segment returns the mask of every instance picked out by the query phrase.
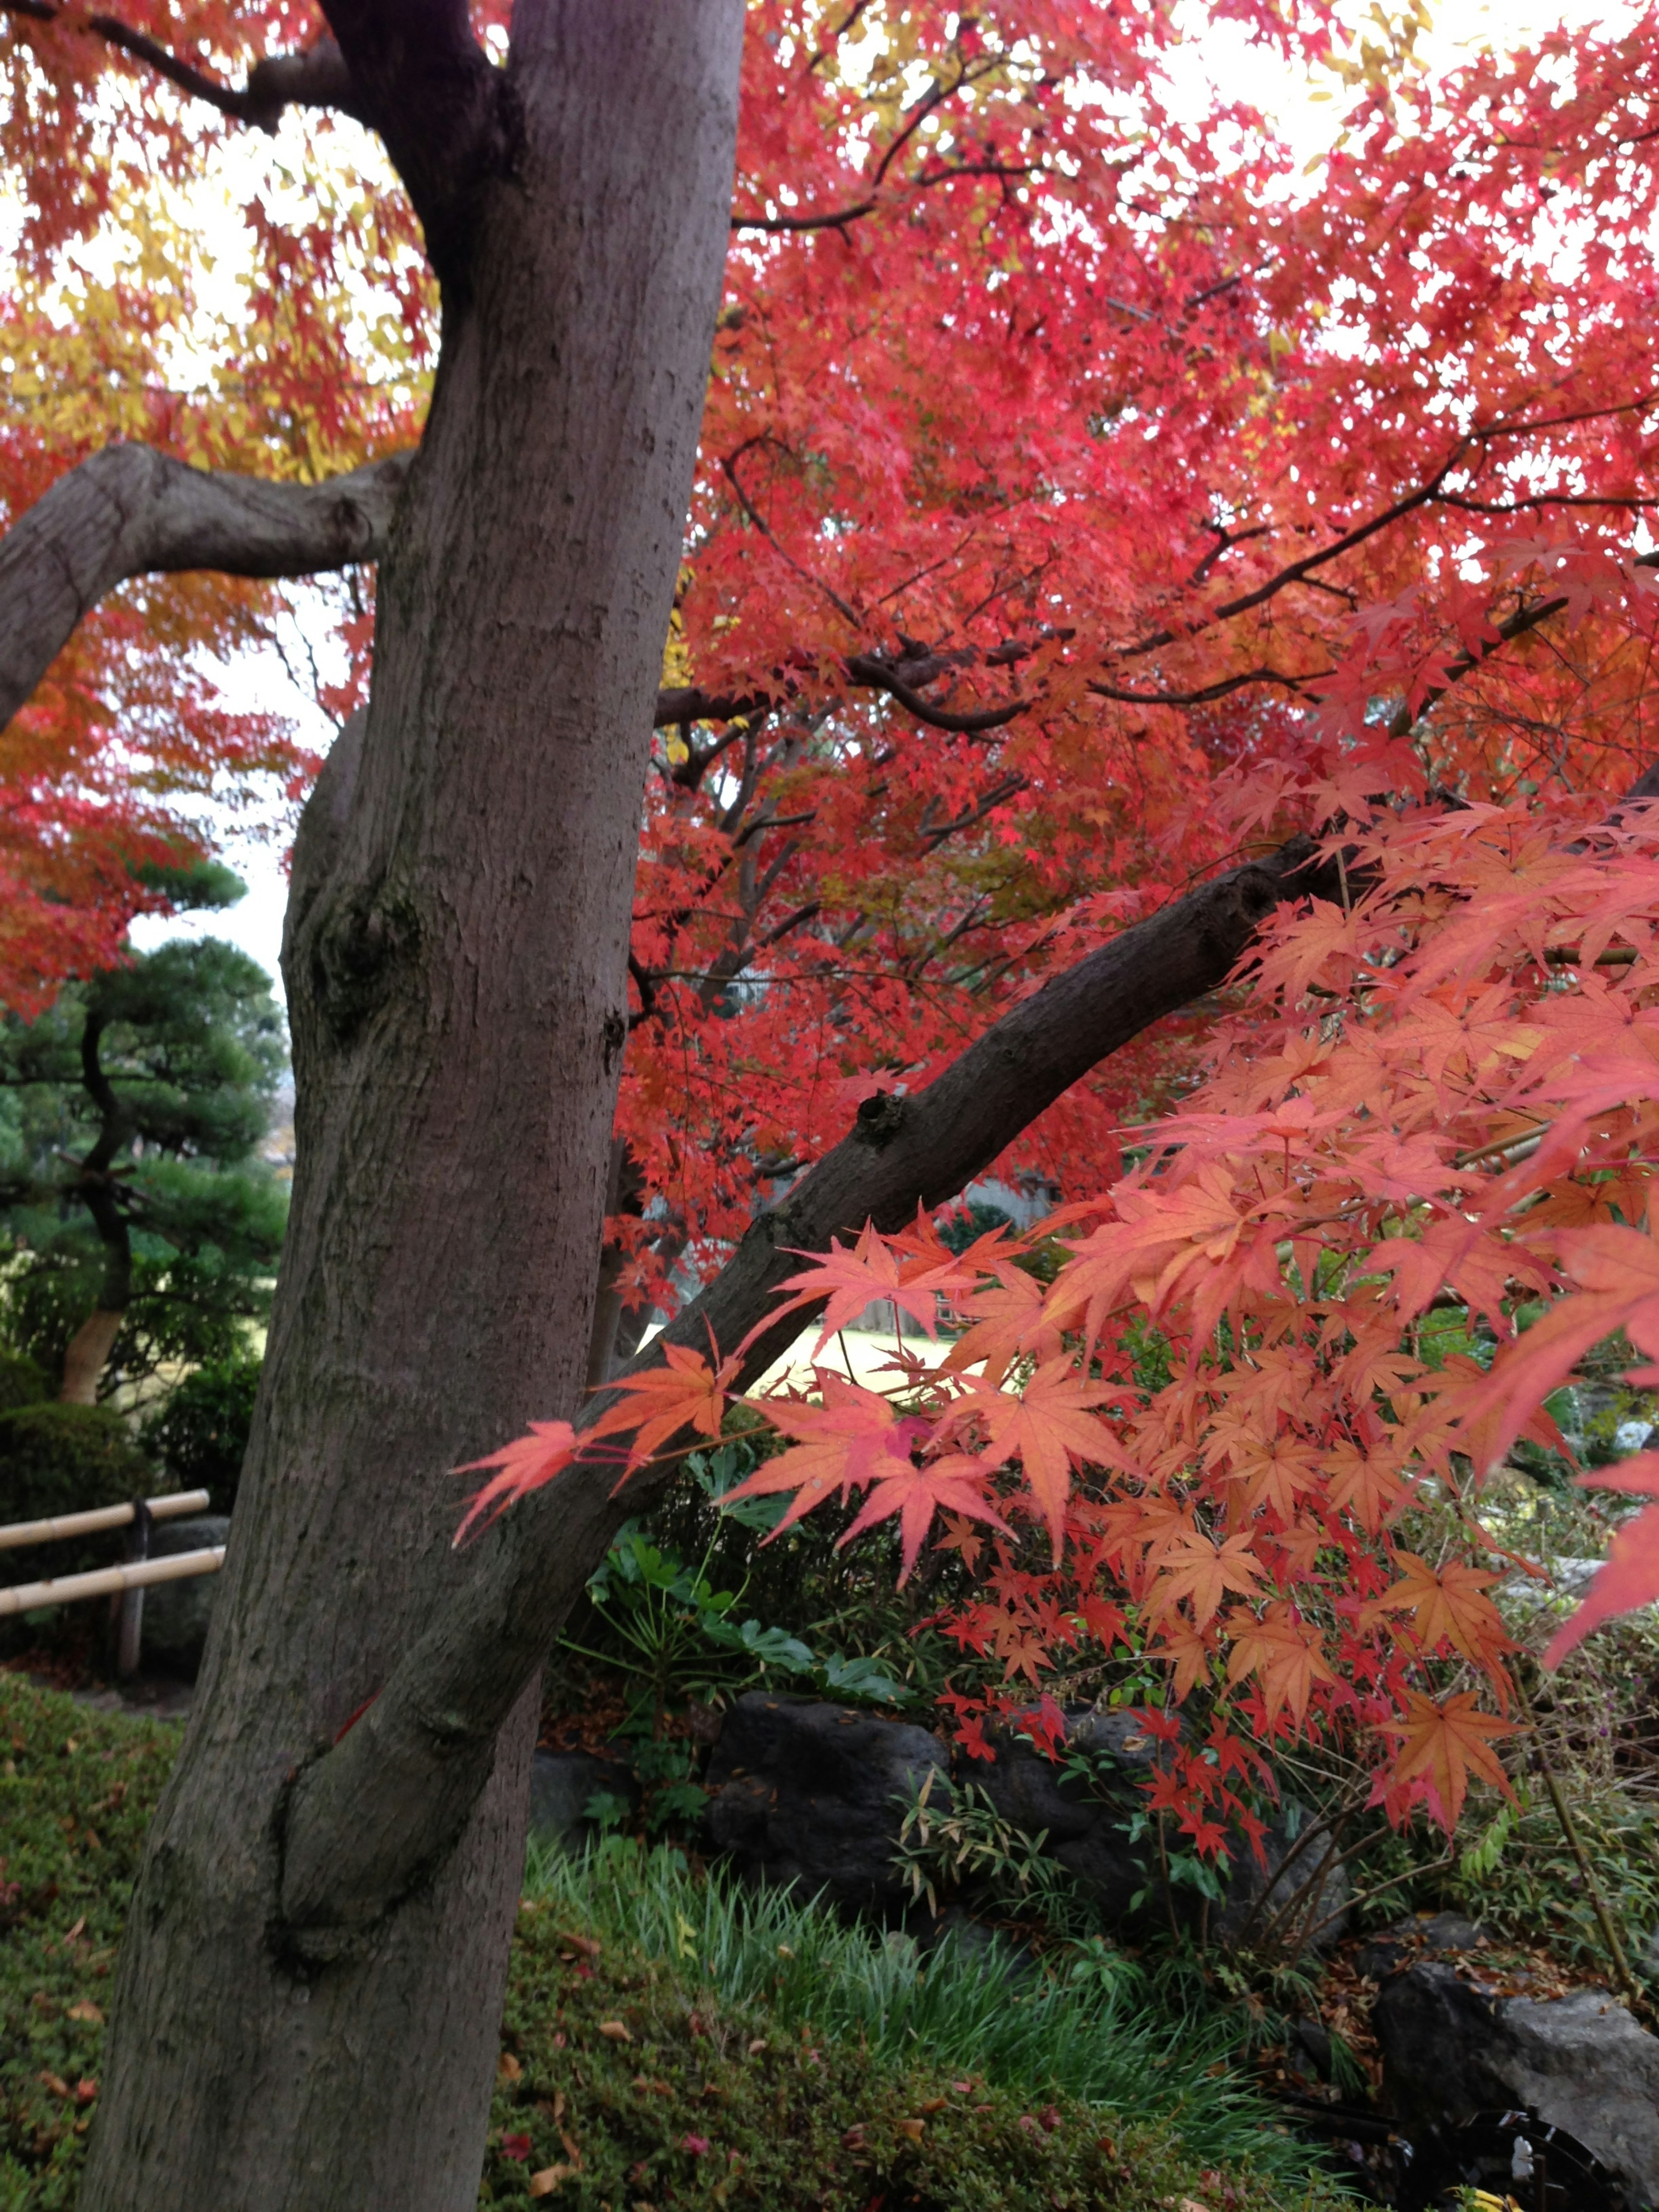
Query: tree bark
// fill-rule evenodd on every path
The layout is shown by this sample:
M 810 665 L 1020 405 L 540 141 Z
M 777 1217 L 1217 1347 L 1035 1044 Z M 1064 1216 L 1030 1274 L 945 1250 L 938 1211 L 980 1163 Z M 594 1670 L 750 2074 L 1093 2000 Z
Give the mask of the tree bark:
M 473 1571 L 448 1548 L 459 1491 L 448 1471 L 485 1433 L 580 1400 L 625 1007 L 625 959 L 647 739 L 678 566 L 726 239 L 742 0 L 519 0 L 501 108 L 513 127 L 499 173 L 463 162 L 465 206 L 420 207 L 445 223 L 445 339 L 431 416 L 380 560 L 374 699 L 313 794 L 297 853 L 283 959 L 294 1030 L 299 1165 L 291 1228 L 234 1528 L 192 1722 L 152 1832 L 129 1924 L 82 2206 L 107 2212 L 455 2212 L 475 2203 L 522 1848 L 535 1698 L 521 1671 L 509 1723 L 479 1762 L 466 1813 L 366 1922 L 312 1921 L 281 1907 L 285 1827 L 295 1783 L 394 1670 L 411 1633 Z M 334 21 L 358 81 L 365 7 Z
M 291 484 L 195 470 L 147 447 L 120 444 L 106 448 L 59 479 L 0 542 L 0 729 L 24 703 L 85 614 L 111 589 L 140 574 L 206 568 L 257 578 L 310 574 L 378 558 L 410 457 L 399 453 L 318 485 Z
M 623 1519 L 643 1510 L 666 1478 L 640 1476 L 616 1498 L 614 1456 L 575 1464 L 511 1512 L 467 1553 L 474 1571 L 446 1594 L 355 1728 L 296 1778 L 284 1822 L 281 1889 L 284 1921 L 300 1942 L 322 1949 L 362 1939 L 427 1863 L 443 1858 L 489 1775 L 497 1734 Z M 867 1219 L 889 1231 L 957 1194 L 1073 1082 L 1155 1021 L 1224 981 L 1266 915 L 1285 899 L 1335 890 L 1309 839 L 1298 837 L 1261 861 L 1231 872 L 1111 941 L 1017 1005 L 913 1101 L 879 1095 L 861 1107 L 854 1130 L 750 1229 L 726 1269 L 668 1328 L 665 1339 L 707 1352 L 709 1329 L 728 1351 L 774 1309 L 776 1287 L 799 1265 L 795 1255 L 858 1233 Z M 743 1382 L 753 1381 L 802 1327 L 799 1312 L 761 1334 L 744 1358 Z M 480 1445 L 514 1434 L 524 1423 L 503 1414 L 480 1431 Z M 655 1345 L 635 1365 L 657 1360 Z

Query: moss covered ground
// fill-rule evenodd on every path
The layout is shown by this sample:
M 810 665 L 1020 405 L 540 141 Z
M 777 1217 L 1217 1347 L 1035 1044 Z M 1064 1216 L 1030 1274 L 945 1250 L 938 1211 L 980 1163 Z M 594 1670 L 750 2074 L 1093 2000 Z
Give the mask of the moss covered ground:
M 1008 2060 L 977 2067 L 924 2013 L 898 2037 L 883 2029 L 890 2007 L 857 2020 L 868 1978 L 827 2004 L 835 2031 L 814 2026 L 793 1957 L 770 1979 L 755 1971 L 756 1947 L 778 1929 L 718 1891 L 688 1912 L 696 1878 L 660 1858 L 653 1873 L 641 1854 L 635 1871 L 615 1857 L 591 1878 L 566 1868 L 532 1869 L 514 1952 L 480 2204 L 517 2208 L 550 2201 L 564 2212 L 652 2212 L 709 2204 L 793 2212 L 1161 2212 L 1186 2203 L 1210 2212 L 1322 2212 L 1339 2201 L 1327 2184 L 1309 2179 L 1262 2108 L 1217 2074 L 1213 2100 L 1225 2129 L 1164 2093 L 1139 2120 L 1035 2081 Z M 98 1712 L 0 1671 L 0 2212 L 68 2212 L 95 2107 L 110 1975 L 143 1833 L 177 1744 L 176 1724 Z M 846 1981 L 846 1935 L 828 1923 L 812 1940 Z M 1225 2166 L 1206 2163 L 1212 2138 L 1243 2154 Z

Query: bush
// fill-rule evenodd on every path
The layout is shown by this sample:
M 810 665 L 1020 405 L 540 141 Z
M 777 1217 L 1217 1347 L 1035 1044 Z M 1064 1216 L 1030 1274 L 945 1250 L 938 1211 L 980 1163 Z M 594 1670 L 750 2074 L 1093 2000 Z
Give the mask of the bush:
M 198 1367 L 173 1389 L 159 1411 L 148 1420 L 141 1433 L 144 1447 L 159 1459 L 181 1489 L 207 1489 L 216 1514 L 231 1512 L 248 1441 L 262 1363 L 250 1353 L 239 1351 Z
M 0 1520 L 7 1522 L 60 1516 L 129 1500 L 155 1490 L 156 1475 L 119 1416 L 107 1409 L 52 1401 L 25 1406 L 0 1415 Z M 70 1574 L 118 1558 L 118 1532 L 6 1553 L 3 1578 L 8 1583 Z
M 50 1382 L 44 1370 L 25 1354 L 0 1349 L 0 1414 L 47 1401 L 52 1395 Z
M 128 1500 L 154 1487 L 154 1471 L 119 1416 L 104 1407 L 46 1402 L 23 1406 L 0 1415 L 0 1492 L 8 1520 L 33 1519 L 73 1513 Z

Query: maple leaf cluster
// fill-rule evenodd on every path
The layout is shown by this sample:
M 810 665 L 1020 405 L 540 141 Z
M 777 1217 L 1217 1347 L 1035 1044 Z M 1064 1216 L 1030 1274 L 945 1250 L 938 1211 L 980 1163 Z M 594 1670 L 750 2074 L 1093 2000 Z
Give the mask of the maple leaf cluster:
M 1590 1347 L 1622 1328 L 1640 1353 L 1659 1358 L 1659 1257 L 1648 1201 L 1659 1152 L 1659 827 L 1649 807 L 1382 805 L 1340 836 L 1351 905 L 1308 901 L 1269 927 L 1253 956 L 1250 996 L 1216 1031 L 1210 1073 L 1181 1111 L 1133 1130 L 1136 1164 L 1108 1189 L 1019 1237 L 1000 1230 L 955 1254 L 929 1222 L 811 1260 L 785 1286 L 789 1307 L 820 1313 L 811 1389 L 781 1386 L 752 1401 L 786 1443 L 734 1493 L 790 1497 L 784 1527 L 828 1506 L 852 1507 L 841 1541 L 896 1516 L 905 1578 L 932 1534 L 972 1568 L 975 1594 L 937 1623 L 977 1667 L 980 1688 L 951 1694 L 965 1740 L 982 1747 L 985 1723 L 1019 1703 L 1056 1718 L 1055 1687 L 1103 1674 L 1116 1656 L 1163 1663 L 1170 1736 L 1152 1793 L 1205 1850 L 1251 1816 L 1245 1785 L 1268 1786 L 1273 1751 L 1304 1735 L 1346 1743 L 1371 1764 L 1375 1799 L 1396 1822 L 1419 1806 L 1455 1826 L 1472 1777 L 1507 1788 L 1497 1747 L 1512 1729 L 1511 1642 L 1492 1593 L 1500 1578 L 1536 1573 L 1482 1522 L 1483 1487 L 1518 1437 L 1565 1450 L 1546 1403 Z M 716 1366 L 685 1348 L 625 1382 L 591 1436 L 633 1433 L 623 1480 L 687 1426 L 714 1436 L 747 1346 Z M 1619 1611 L 1659 1595 L 1659 1509 L 1620 1528 L 1609 1564 L 1553 1654 Z M 836 1372 L 831 1340 L 877 1298 L 904 1317 L 886 1390 Z M 1659 1454 L 1583 1480 L 1659 1498 Z M 1450 1309 L 1457 1331 L 1425 1335 L 1425 1316 Z M 586 1446 L 563 1431 L 552 1474 Z

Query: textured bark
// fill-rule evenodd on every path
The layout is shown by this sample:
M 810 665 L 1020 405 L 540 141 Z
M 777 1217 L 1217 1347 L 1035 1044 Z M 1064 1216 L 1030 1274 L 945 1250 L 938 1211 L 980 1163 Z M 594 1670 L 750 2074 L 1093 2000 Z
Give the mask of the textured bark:
M 259 578 L 308 574 L 378 558 L 410 457 L 397 455 L 313 487 L 198 471 L 143 446 L 120 445 L 106 448 L 67 474 L 22 516 L 0 544 L 0 729 L 26 701 L 82 617 L 108 592 L 127 579 L 148 572 L 208 568 Z
M 580 1400 L 625 1002 L 625 957 L 647 741 L 682 536 L 727 231 L 742 0 L 519 0 L 506 99 L 516 120 L 511 164 L 492 179 L 465 169 L 465 219 L 432 202 L 466 252 L 465 283 L 447 285 L 443 356 L 430 421 L 380 559 L 374 700 L 331 756 L 301 836 L 283 958 L 295 1038 L 300 1170 L 261 1395 L 204 1674 L 179 1765 L 157 1815 L 129 1923 L 83 2205 L 125 2212 L 453 2212 L 475 2203 L 522 1848 L 533 1702 L 520 1669 L 514 1717 L 471 1767 L 468 1808 L 366 1921 L 285 1914 L 278 1898 L 293 1784 L 393 1671 L 411 1635 L 474 1571 L 448 1549 L 459 1487 L 447 1471 L 484 1432 Z M 359 76 L 364 9 L 337 30 Z M 393 1827 L 416 1808 L 380 1801 Z
M 359 1938 L 462 1829 L 489 1768 L 497 1733 L 623 1519 L 641 1510 L 660 1485 L 641 1477 L 614 1498 L 614 1461 L 576 1465 L 504 1517 L 467 1555 L 474 1571 L 448 1593 L 358 1724 L 297 1778 L 285 1826 L 282 1892 L 284 1917 L 298 1940 L 321 1951 Z M 797 1254 L 857 1233 L 867 1219 L 889 1231 L 961 1191 L 1030 1122 L 1091 1066 L 1156 1021 L 1225 981 L 1265 915 L 1284 899 L 1334 889 L 1315 866 L 1315 848 L 1299 837 L 1266 860 L 1223 877 L 1100 949 L 1016 1006 L 912 1102 L 879 1095 L 861 1107 L 854 1131 L 752 1227 L 720 1277 L 670 1326 L 668 1339 L 706 1349 L 710 1325 L 721 1347 L 732 1347 L 770 1310 L 777 1285 L 799 1265 Z M 744 1379 L 752 1381 L 800 1329 L 799 1313 L 760 1336 L 746 1358 Z M 504 1412 L 487 1423 L 480 1440 L 508 1436 L 523 1424 Z

